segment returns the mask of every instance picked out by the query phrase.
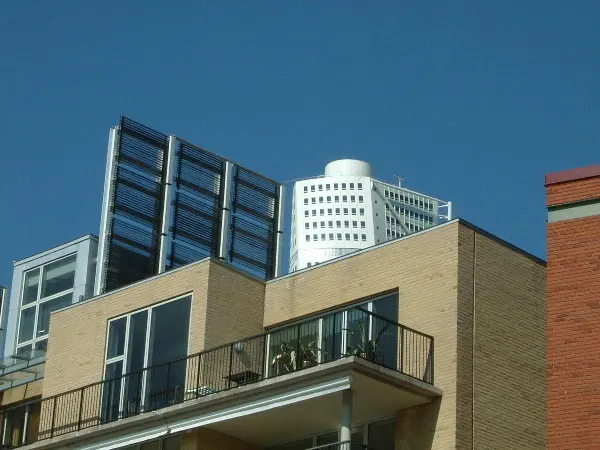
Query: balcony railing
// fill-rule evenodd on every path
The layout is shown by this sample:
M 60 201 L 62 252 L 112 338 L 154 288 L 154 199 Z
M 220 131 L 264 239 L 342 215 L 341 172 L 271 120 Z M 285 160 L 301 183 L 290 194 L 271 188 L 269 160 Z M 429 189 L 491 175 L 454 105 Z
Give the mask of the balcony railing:
M 349 441 L 340 442 L 322 445 L 308 449 L 306 450 L 374 450 L 367 445 L 355 442 Z
M 13 448 L 133 416 L 264 380 L 298 371 L 351 356 L 355 356 L 433 385 L 434 342 L 432 337 L 359 308 L 354 308 L 311 319 L 160 365 L 154 366 L 113 379 L 102 381 L 51 397 L 8 408 L 0 412 L 2 431 L 0 448 Z

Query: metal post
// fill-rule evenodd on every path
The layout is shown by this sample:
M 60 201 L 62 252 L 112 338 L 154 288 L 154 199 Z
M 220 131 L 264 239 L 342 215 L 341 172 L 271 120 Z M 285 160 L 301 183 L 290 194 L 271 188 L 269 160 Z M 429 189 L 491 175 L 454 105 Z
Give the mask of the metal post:
M 56 415 L 57 403 L 56 401 L 57 399 L 56 395 L 53 400 L 53 409 L 50 434 L 51 439 L 54 435 L 54 431 Z
M 347 389 L 342 391 L 342 412 L 340 434 L 340 441 L 343 443 L 340 450 L 350 450 L 351 448 L 350 440 L 351 440 L 352 417 L 353 401 L 353 390 Z
M 158 267 L 158 274 L 165 271 L 170 238 L 169 233 L 170 215 L 173 192 L 174 163 L 176 159 L 177 143 L 177 136 L 171 135 L 169 139 L 168 149 L 166 155 L 166 170 L 162 181 L 163 187 L 163 197 L 162 220 L 160 233 Z
M 233 177 L 234 167 L 232 163 L 228 161 L 225 161 L 224 176 L 223 174 L 224 179 L 221 185 L 223 190 L 222 195 L 222 201 L 220 213 L 221 222 L 220 225 L 220 231 L 218 253 L 218 258 L 222 260 L 227 260 L 227 252 L 230 228 L 231 198 L 231 194 L 233 183 Z
M 230 355 L 229 368 L 228 385 L 228 389 L 232 388 L 231 387 L 232 368 L 233 364 L 233 342 L 230 346 Z
M 275 277 L 281 276 L 282 254 L 282 243 L 284 220 L 284 212 L 285 190 L 284 186 L 279 186 L 278 193 L 278 206 L 275 232 L 276 232 L 275 253 L 274 276 Z
M 400 328 L 400 373 L 404 373 L 404 328 L 402 325 Z
M 108 256 L 108 244 L 110 239 L 112 220 L 112 212 L 111 212 L 115 186 L 114 180 L 116 176 L 118 151 L 118 142 L 119 130 L 115 128 L 111 128 L 109 135 L 106 169 L 102 207 L 96 270 L 94 288 L 94 296 L 104 293 L 106 270 L 105 272 Z
M 82 419 L 83 409 L 84 394 L 85 388 L 82 388 L 81 391 L 81 395 L 79 408 L 78 421 L 78 428 L 76 429 L 80 430 L 81 428 Z
M 199 386 L 200 380 L 201 360 L 201 353 L 199 353 L 198 356 L 197 371 L 196 384 L 195 388 L 196 394 L 196 398 L 199 398 Z
M 23 426 L 22 437 L 22 443 L 24 446 L 27 442 L 27 433 L 29 414 L 29 408 L 30 404 L 25 407 L 25 413 Z
M 296 355 L 296 360 L 294 369 L 296 371 L 301 369 L 300 364 L 301 357 L 300 352 L 300 329 L 301 325 L 297 325 L 297 334 Z
M 9 411 L 5 411 L 4 413 L 3 428 L 2 436 L 2 440 L 1 444 L 5 444 L 6 442 L 6 437 L 8 425 L 8 417 Z

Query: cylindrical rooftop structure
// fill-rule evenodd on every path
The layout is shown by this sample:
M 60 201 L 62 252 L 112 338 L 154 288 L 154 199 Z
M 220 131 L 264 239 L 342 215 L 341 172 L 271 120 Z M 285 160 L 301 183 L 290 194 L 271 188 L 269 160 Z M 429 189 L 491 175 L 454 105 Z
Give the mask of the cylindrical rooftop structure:
M 373 177 L 371 167 L 368 163 L 359 160 L 347 159 L 342 159 L 328 163 L 325 168 L 325 176 L 358 176 Z

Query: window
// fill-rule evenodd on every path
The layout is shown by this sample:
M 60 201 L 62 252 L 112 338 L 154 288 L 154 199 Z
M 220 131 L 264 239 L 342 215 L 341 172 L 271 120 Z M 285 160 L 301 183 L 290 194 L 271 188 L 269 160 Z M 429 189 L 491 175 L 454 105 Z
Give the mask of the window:
M 310 227 L 310 225 L 307 221 L 305 224 L 305 229 L 309 229 Z
M 332 215 L 333 211 L 331 208 L 328 208 L 327 213 L 328 215 Z
M 310 242 L 310 235 L 307 234 L 305 237 L 306 242 Z
M 356 208 L 352 208 L 351 211 L 352 215 L 356 215 L 357 214 L 357 210 Z
M 315 229 L 317 228 L 317 223 L 318 222 L 314 221 L 312 226 L 314 230 Z
M 318 234 L 314 234 L 313 237 L 313 241 L 318 241 Z
M 364 208 L 360 208 L 359 210 L 359 214 L 362 215 L 364 215 L 365 211 Z M 387 203 L 386 206 L 388 206 Z
M 323 197 L 319 197 L 319 203 L 322 204 L 323 202 Z
M 317 212 L 314 208 L 312 211 L 312 215 L 314 218 L 317 214 Z
M 312 197 L 311 202 L 312 204 L 316 204 L 316 197 Z
M 340 208 L 337 208 L 335 209 L 336 215 L 340 215 L 340 210 L 341 212 Z
M 354 183 L 349 183 L 349 189 L 354 189 Z
M 329 240 L 334 240 L 334 233 L 329 233 Z
M 366 234 L 361 234 L 361 237 L 362 241 L 366 241 L 367 239 Z
M 333 228 L 333 221 L 328 221 L 328 226 L 329 228 Z
M 341 183 L 341 189 L 344 190 L 346 189 L 346 183 Z
M 321 184 L 318 185 L 318 190 L 321 191 L 323 190 L 323 185 Z
M 332 199 L 332 198 L 331 196 L 327 196 L 326 201 L 328 202 L 326 203 L 331 203 Z
M 342 233 L 337 233 L 337 240 L 342 240 Z
M 362 190 L 362 183 L 360 182 L 358 183 L 357 184 L 357 188 L 358 190 Z
M 359 203 L 363 203 L 364 201 L 364 197 L 361 195 L 359 195 L 358 198 Z
M 324 185 L 326 186 L 326 191 L 330 191 L 331 185 L 329 184 Z
M 308 198 L 304 198 L 304 205 L 308 205 Z
M 304 213 L 305 217 L 309 217 L 309 210 L 305 210 Z
M 343 208 L 344 215 L 348 215 L 349 211 L 349 209 L 347 208 Z
M 111 320 L 108 325 L 104 380 L 114 379 L 131 372 L 139 372 L 141 377 L 124 377 L 115 383 L 111 389 L 106 389 L 103 393 L 102 421 L 109 421 L 120 417 L 125 410 L 139 412 L 145 409 L 156 409 L 183 400 L 184 393 L 168 387 L 185 386 L 186 370 L 171 370 L 168 375 L 163 373 L 164 364 L 187 356 L 188 346 L 191 294 L 184 297 L 169 301 Z M 143 368 L 157 366 L 158 374 L 151 370 L 140 372 Z
M 322 216 L 323 216 L 325 211 L 323 210 L 325 209 L 320 209 L 319 213 L 321 217 Z
M 339 203 L 340 199 L 340 198 L 337 194 L 334 198 L 335 202 L 338 203 Z
M 334 183 L 334 190 L 338 190 L 338 183 Z
M 358 241 L 358 234 L 354 233 L 356 234 L 353 234 L 353 239 L 354 241 Z
M 346 241 L 350 241 L 350 233 L 346 233 L 345 235 L 345 239 Z
M 315 192 L 315 186 L 313 185 L 311 185 L 311 192 Z
M 387 190 L 384 191 L 384 196 L 387 198 L 389 198 L 389 191 Z
M 311 261 L 310 263 L 309 261 L 307 264 L 307 267 L 311 267 L 312 265 Z
M 320 227 L 323 228 L 325 228 L 325 221 L 321 221 L 320 223 Z
M 367 227 L 366 226 L 366 225 L 365 221 L 361 221 L 360 223 L 360 227 L 363 228 Z
M 346 220 L 345 222 L 344 220 L 344 226 L 345 228 L 349 228 L 350 222 Z
M 339 221 L 336 221 L 336 227 L 339 228 L 341 227 L 341 221 L 337 220 Z
M 326 240 L 326 234 L 322 233 L 324 234 L 321 234 L 321 240 L 324 241 Z
M 303 188 L 304 193 L 308 193 L 308 186 L 304 186 L 304 190 Z
M 348 199 L 349 198 L 345 195 L 343 195 L 342 198 L 342 202 L 346 203 Z
M 352 221 L 352 226 L 353 228 L 357 228 L 358 224 L 357 225 L 357 221 Z
M 26 354 L 33 350 L 45 350 L 47 346 L 47 337 L 51 312 L 69 306 L 73 301 L 73 291 L 75 279 L 76 255 L 74 254 L 25 272 L 23 282 L 21 297 L 21 306 L 17 336 L 17 354 Z

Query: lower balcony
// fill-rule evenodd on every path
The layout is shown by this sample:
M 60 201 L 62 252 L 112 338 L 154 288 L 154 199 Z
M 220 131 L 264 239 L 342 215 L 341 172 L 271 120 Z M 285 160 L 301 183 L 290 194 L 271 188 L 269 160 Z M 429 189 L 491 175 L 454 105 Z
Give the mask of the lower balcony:
M 125 447 L 133 441 L 118 437 L 135 429 L 140 442 L 148 437 L 143 430 L 166 434 L 203 427 L 264 447 L 298 439 L 322 430 L 346 428 L 347 437 L 340 431 L 340 440 L 347 441 L 354 424 L 392 415 L 399 410 L 426 403 L 442 394 L 433 385 L 434 354 L 432 337 L 396 323 L 360 308 L 355 308 L 315 318 L 171 362 L 8 409 L 1 412 L 3 449 L 32 444 L 36 448 L 50 448 L 88 441 L 91 450 L 98 440 L 118 439 L 109 445 L 112 449 Z M 358 448 L 339 443 L 325 448 Z

